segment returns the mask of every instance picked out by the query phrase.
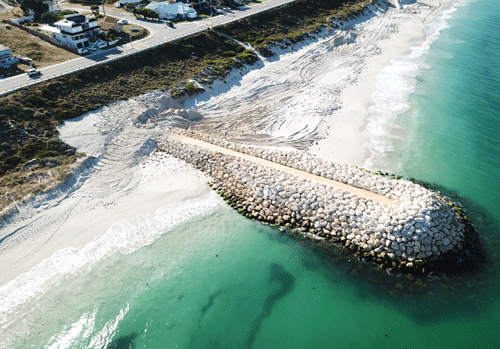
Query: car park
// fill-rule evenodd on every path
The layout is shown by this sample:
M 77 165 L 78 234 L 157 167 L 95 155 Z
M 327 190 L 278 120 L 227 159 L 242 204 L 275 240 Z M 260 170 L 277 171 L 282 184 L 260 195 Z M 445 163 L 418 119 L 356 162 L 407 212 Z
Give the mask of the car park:
M 31 77 L 36 76 L 41 74 L 41 72 L 39 70 L 35 69 L 30 69 L 26 71 L 27 75 Z

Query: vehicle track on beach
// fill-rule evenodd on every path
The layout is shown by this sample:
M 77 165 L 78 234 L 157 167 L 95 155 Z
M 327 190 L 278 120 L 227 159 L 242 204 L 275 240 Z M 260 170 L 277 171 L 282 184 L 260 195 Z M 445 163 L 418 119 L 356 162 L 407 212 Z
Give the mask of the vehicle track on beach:
M 392 33 L 397 31 L 400 15 L 399 11 L 371 5 L 371 13 L 351 21 L 332 35 L 318 40 L 295 53 L 289 52 L 276 61 L 262 61 L 263 67 L 244 76 L 239 85 L 235 85 L 232 89 L 195 106 L 206 116 L 196 128 L 201 131 L 206 130 L 223 130 L 224 135 L 235 140 L 255 144 L 293 146 L 300 149 L 306 148 L 319 137 L 326 136 L 322 121 L 341 107 L 340 94 L 345 87 L 356 82 L 356 75 L 365 67 L 367 58 L 380 53 L 378 42 L 388 39 Z
M 97 206 L 104 206 L 132 190 L 140 183 L 142 173 L 138 164 L 156 148 L 155 138 L 163 131 L 162 125 L 150 128 L 141 128 L 134 124 L 137 118 L 150 110 L 152 115 L 170 106 L 163 105 L 160 97 L 166 94 L 159 92 L 150 96 L 143 96 L 116 103 L 90 113 L 85 118 L 89 120 L 84 127 L 78 123 L 84 117 L 75 119 L 76 127 L 69 126 L 62 131 L 64 141 L 74 146 L 80 151 L 94 157 L 84 168 L 79 170 L 66 183 L 55 188 L 46 193 L 40 194 L 28 202 L 18 205 L 16 212 L 1 220 L 0 252 L 30 237 L 37 236 L 41 242 L 34 250 L 43 249 L 43 245 L 55 234 L 70 216 L 76 212 L 91 211 Z M 66 125 L 71 125 L 74 121 L 68 121 Z M 48 212 L 44 216 L 41 212 Z

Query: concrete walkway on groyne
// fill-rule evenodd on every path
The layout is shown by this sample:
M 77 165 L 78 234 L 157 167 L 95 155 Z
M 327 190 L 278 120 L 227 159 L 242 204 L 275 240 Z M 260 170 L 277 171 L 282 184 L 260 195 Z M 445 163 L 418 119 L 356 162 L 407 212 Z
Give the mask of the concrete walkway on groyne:
M 387 207 L 391 207 L 394 204 L 395 200 L 386 196 L 356 187 L 334 180 L 315 175 L 305 171 L 300 170 L 279 164 L 264 159 L 239 152 L 196 139 L 176 134 L 171 134 L 170 138 L 176 141 L 219 152 L 223 154 L 237 157 L 271 168 L 276 169 L 295 176 L 299 178 L 311 180 L 344 191 L 351 193 L 359 197 L 372 200 Z

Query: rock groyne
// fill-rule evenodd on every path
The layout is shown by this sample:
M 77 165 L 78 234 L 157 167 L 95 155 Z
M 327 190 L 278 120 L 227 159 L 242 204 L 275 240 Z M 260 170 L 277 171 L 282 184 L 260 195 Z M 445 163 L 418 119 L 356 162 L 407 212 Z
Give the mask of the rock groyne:
M 353 166 L 340 165 L 309 156 L 301 152 L 272 150 L 236 144 L 219 138 L 190 131 L 178 130 L 178 134 L 158 141 L 159 149 L 191 164 L 211 177 L 215 188 L 229 203 L 245 216 L 285 227 L 309 236 L 318 241 L 331 241 L 357 256 L 373 262 L 388 270 L 399 270 L 407 272 L 430 273 L 433 265 L 450 259 L 464 248 L 470 223 L 460 209 L 436 193 L 408 180 L 384 177 Z M 258 159 L 262 159 L 298 170 L 296 175 L 267 166 Z M 301 173 L 314 175 L 331 180 L 331 185 L 310 179 Z M 197 146 L 188 144 L 183 137 L 200 140 L 207 143 Z M 354 194 L 349 188 L 362 189 L 366 194 Z M 347 185 L 344 189 L 336 189 L 335 182 Z M 378 196 L 372 197 L 370 193 L 382 196 L 389 200 L 377 200 Z M 246 154 L 246 159 L 237 155 Z

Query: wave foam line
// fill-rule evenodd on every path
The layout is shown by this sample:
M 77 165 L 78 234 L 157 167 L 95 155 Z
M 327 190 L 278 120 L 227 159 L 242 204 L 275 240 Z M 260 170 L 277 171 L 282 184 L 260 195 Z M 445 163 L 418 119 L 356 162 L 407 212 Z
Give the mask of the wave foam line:
M 212 192 L 206 196 L 166 206 L 157 210 L 153 213 L 142 215 L 115 223 L 104 235 L 93 240 L 80 248 L 68 248 L 60 250 L 29 271 L 18 276 L 0 289 L 0 329 L 5 329 L 13 319 L 10 315 L 27 302 L 35 300 L 52 287 L 56 286 L 66 277 L 83 272 L 99 261 L 117 252 L 129 254 L 144 246 L 152 244 L 158 238 L 176 226 L 193 218 L 211 213 L 220 205 L 221 199 Z
M 424 31 L 424 40 L 420 45 L 411 47 L 411 53 L 397 57 L 391 60 L 391 64 L 383 69 L 382 73 L 377 76 L 376 90 L 372 97 L 374 105 L 370 107 L 367 126 L 363 134 L 365 140 L 363 146 L 371 152 L 370 158 L 361 166 L 368 169 L 382 169 L 388 166 L 386 159 L 386 155 L 395 151 L 394 140 L 401 138 L 392 132 L 400 128 L 396 123 L 396 117 L 410 109 L 409 97 L 415 91 L 416 78 L 422 70 L 431 67 L 425 62 L 426 56 L 432 45 L 440 36 L 441 32 L 448 27 L 447 19 L 451 18 L 452 13 L 459 7 L 467 4 L 466 0 L 460 0 L 452 3 L 449 8 L 444 10 L 427 25 Z

